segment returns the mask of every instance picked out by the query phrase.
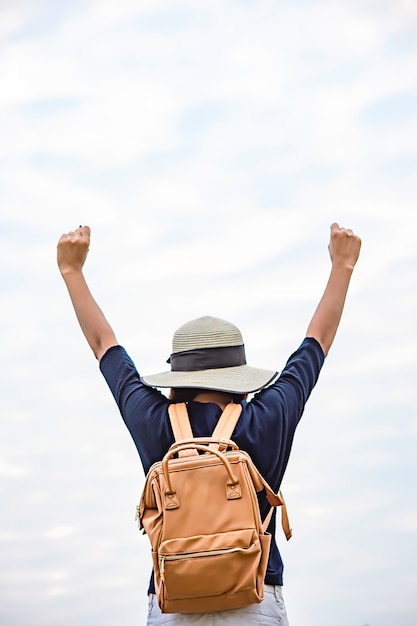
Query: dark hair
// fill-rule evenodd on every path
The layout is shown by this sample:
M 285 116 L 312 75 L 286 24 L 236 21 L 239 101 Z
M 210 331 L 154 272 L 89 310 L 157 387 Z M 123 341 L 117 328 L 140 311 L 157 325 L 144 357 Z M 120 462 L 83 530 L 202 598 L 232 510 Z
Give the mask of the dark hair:
M 177 403 L 182 402 L 189 402 L 193 400 L 198 394 L 206 392 L 211 390 L 204 389 L 198 388 L 171 388 L 170 394 L 170 398 L 172 401 Z M 246 398 L 247 394 L 232 393 L 224 392 L 218 392 L 223 393 L 235 403 L 238 404 L 242 402 Z

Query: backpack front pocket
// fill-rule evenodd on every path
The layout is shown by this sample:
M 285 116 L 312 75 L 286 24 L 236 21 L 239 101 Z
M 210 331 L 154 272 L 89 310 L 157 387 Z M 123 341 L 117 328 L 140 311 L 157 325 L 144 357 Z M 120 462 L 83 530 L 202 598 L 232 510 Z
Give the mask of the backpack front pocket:
M 158 555 L 159 571 L 166 599 L 171 600 L 228 594 L 237 594 L 256 587 L 256 577 L 261 554 L 260 542 L 256 531 L 251 529 L 237 531 L 168 540 L 161 543 Z

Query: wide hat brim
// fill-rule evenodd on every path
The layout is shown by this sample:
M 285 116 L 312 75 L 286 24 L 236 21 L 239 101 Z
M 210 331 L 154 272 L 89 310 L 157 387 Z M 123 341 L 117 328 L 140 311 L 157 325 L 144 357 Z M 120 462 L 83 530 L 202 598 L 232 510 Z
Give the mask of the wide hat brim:
M 194 371 L 167 371 L 156 374 L 141 377 L 141 381 L 146 385 L 151 387 L 170 388 L 198 388 L 216 391 L 222 391 L 230 393 L 250 393 L 258 391 L 271 384 L 278 375 L 276 371 L 261 369 L 246 365 L 219 368 Z

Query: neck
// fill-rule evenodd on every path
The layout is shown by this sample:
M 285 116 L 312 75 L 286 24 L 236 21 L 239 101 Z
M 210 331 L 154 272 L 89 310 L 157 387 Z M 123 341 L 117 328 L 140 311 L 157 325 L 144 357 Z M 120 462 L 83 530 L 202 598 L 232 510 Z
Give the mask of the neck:
M 232 396 L 224 392 L 210 391 L 203 391 L 195 396 L 194 400 L 198 402 L 206 403 L 210 402 L 219 405 L 222 410 L 229 404 L 233 401 Z

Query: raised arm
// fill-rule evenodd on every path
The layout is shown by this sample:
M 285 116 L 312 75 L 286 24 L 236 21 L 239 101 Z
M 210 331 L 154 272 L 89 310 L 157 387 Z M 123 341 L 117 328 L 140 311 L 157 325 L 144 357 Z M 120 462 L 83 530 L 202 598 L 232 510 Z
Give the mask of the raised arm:
M 77 317 L 82 330 L 97 359 L 100 360 L 108 348 L 118 344 L 113 331 L 101 310 L 95 301 L 89 289 L 82 271 L 88 252 L 90 241 L 90 230 L 88 226 L 78 227 L 75 231 L 60 236 L 57 248 L 57 259 L 59 268 L 66 285 Z
M 352 230 L 339 227 L 337 223 L 331 225 L 331 233 L 329 249 L 332 265 L 329 279 L 323 295 L 307 329 L 306 336 L 315 338 L 321 345 L 326 356 L 333 342 L 342 314 L 351 276 L 360 252 L 361 240 Z

